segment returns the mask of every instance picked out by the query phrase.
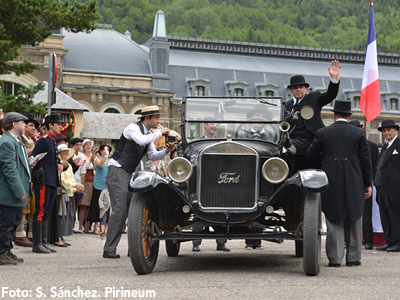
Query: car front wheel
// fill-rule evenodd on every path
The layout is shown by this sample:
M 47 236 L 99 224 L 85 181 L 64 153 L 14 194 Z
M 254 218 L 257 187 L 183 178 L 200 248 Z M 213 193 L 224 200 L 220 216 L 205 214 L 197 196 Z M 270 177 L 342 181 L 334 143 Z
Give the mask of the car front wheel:
M 152 272 L 155 266 L 157 260 L 159 248 L 159 241 L 154 240 L 155 236 L 155 224 L 157 224 L 157 211 L 149 197 L 141 193 L 134 193 L 130 204 L 129 213 L 129 221 L 128 244 L 131 262 L 135 270 L 139 275 L 148 274 Z
M 321 198 L 319 193 L 307 193 L 305 197 L 304 209 L 303 238 L 303 247 L 304 251 L 303 264 L 303 268 L 306 275 L 310 276 L 314 276 L 318 275 L 320 271 L 321 259 L 321 237 L 320 233 L 321 225 Z

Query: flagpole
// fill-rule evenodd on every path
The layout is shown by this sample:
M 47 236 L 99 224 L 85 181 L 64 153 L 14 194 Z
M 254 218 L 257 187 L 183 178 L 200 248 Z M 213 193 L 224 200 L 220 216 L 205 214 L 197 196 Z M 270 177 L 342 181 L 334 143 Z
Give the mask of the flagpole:
M 364 117 L 364 126 L 363 127 L 367 134 L 367 120 L 365 114 Z M 373 0 L 370 1 L 370 6 L 369 8 L 370 10 L 373 2 Z

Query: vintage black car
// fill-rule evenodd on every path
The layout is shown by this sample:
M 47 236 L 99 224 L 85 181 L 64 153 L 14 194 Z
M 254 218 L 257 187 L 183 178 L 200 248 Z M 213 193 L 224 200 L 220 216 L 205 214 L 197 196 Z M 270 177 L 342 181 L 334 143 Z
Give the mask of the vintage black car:
M 288 178 L 292 162 L 288 132 L 291 126 L 285 120 L 293 117 L 290 112 L 285 112 L 281 97 L 238 97 L 234 98 L 190 97 L 184 99 L 182 105 L 181 140 L 178 146 L 178 157 L 173 159 L 168 166 L 168 177 L 163 177 L 156 172 L 139 171 L 133 174 L 129 186 L 133 194 L 129 211 L 129 226 L 128 237 L 130 257 L 135 271 L 139 274 L 151 273 L 156 263 L 159 249 L 159 241 L 165 240 L 167 256 L 178 256 L 180 248 L 180 243 L 197 239 L 258 239 L 280 243 L 284 240 L 295 240 L 295 255 L 303 258 L 303 266 L 305 274 L 313 276 L 320 272 L 321 242 L 321 206 L 320 193 L 328 188 L 327 176 L 323 171 L 311 169 L 300 171 Z M 204 123 L 217 123 L 219 126 L 214 138 L 205 138 Z M 201 232 L 191 232 L 194 227 L 203 228 Z M 311 113 L 305 109 L 304 117 Z

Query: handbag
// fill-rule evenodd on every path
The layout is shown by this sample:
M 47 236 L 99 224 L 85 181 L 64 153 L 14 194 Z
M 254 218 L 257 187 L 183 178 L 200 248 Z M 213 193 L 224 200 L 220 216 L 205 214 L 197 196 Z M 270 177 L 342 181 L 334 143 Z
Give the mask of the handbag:
M 84 193 L 82 192 L 78 192 L 80 193 L 75 192 L 74 194 L 74 198 L 77 199 L 82 199 L 84 195 Z

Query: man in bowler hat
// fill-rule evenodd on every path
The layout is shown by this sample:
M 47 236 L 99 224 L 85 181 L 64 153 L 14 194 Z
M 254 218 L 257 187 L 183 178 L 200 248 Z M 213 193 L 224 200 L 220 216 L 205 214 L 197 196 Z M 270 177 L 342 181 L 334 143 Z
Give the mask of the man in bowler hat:
M 313 141 L 316 131 L 324 126 L 320 114 L 322 107 L 333 101 L 337 96 L 339 89 L 339 77 L 341 66 L 338 61 L 334 60 L 328 68 L 328 72 L 330 76 L 330 81 L 327 92 L 324 93 L 314 92 L 307 94 L 309 85 L 302 75 L 296 75 L 291 77 L 288 87 L 292 95 L 292 99 L 286 103 L 286 109 L 288 112 L 297 113 L 299 120 L 298 124 L 291 124 L 291 130 L 290 137 L 294 146 L 296 147 L 296 155 L 302 155 L 296 162 L 296 170 L 309 167 L 308 163 L 304 164 L 304 156 L 309 146 Z M 304 106 L 310 106 L 314 109 L 314 114 L 312 118 L 308 120 L 304 120 L 299 113 Z
M 320 157 L 322 170 L 326 172 L 329 182 L 329 189 L 321 195 L 322 199 L 322 209 L 325 215 L 327 227 L 326 251 L 330 267 L 340 267 L 343 259 L 346 245 L 346 266 L 361 266 L 362 222 L 362 217 L 365 199 L 370 197 L 372 192 L 371 186 L 372 182 L 371 155 L 369 150 L 365 131 L 359 129 L 348 123 L 352 114 L 350 101 L 335 100 L 334 110 L 334 124 L 318 130 L 314 140 L 307 152 L 307 157 L 312 159 Z
M 377 130 L 381 131 L 386 141 L 380 153 L 374 175 L 374 183 L 377 189 L 377 202 L 379 206 L 381 221 L 386 240 L 386 244 L 375 249 L 379 251 L 396 252 L 400 252 L 400 203 L 398 193 L 399 193 L 400 179 L 400 141 L 397 137 L 399 126 L 391 119 L 385 119 Z

